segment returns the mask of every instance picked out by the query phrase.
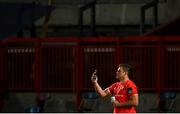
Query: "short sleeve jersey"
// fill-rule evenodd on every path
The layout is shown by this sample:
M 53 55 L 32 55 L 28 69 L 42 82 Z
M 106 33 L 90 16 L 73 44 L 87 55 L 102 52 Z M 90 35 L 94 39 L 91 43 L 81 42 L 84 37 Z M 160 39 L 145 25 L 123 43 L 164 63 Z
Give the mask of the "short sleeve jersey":
M 138 94 L 138 90 L 136 86 L 131 80 L 127 80 L 127 81 L 123 83 L 121 82 L 117 82 L 113 84 L 109 87 L 107 88 L 111 95 L 115 96 L 115 99 L 120 102 L 123 103 L 123 102 L 127 102 L 130 98 L 132 96 L 136 94 Z M 124 107 L 116 108 L 115 106 L 114 110 L 114 113 L 135 113 L 136 111 L 134 106 L 130 107 Z

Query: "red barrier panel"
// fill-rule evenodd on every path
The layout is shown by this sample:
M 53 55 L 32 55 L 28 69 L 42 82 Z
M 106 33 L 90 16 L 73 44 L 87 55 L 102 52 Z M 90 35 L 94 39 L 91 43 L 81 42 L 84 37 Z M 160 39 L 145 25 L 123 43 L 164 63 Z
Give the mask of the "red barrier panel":
M 180 63 L 179 59 L 180 57 L 180 46 L 179 44 L 177 45 L 164 45 L 162 48 L 164 56 L 163 59 L 164 57 L 163 61 L 164 65 L 164 75 L 162 77 L 162 89 L 165 90 L 177 90 L 180 86 L 179 82 L 180 76 L 179 78 L 180 73 L 179 69 L 180 65 L 179 63 Z
M 32 77 L 32 68 L 34 60 L 34 55 L 35 49 L 32 47 L 8 47 L 3 50 L 3 69 L 4 75 L 3 80 L 4 78 L 5 88 L 8 89 L 12 90 L 16 89 L 21 90 L 23 89 L 30 90 L 34 88 L 34 81 Z
M 45 90 L 73 90 L 74 84 L 76 84 L 72 81 L 75 81 L 75 65 L 74 61 L 75 57 L 75 50 L 73 47 L 61 46 L 43 46 L 42 51 L 42 89 Z
M 83 63 L 84 68 L 83 73 L 83 86 L 84 90 L 92 89 L 93 85 L 92 87 L 91 78 L 90 80 L 93 71 L 94 72 L 95 68 L 97 71 L 98 79 L 100 82 L 103 88 L 107 87 L 105 86 L 111 86 L 109 85 L 115 81 L 115 77 L 116 73 L 115 68 L 117 68 L 117 66 L 115 66 L 115 47 L 113 46 L 84 46 L 83 49 L 83 56 L 84 54 Z
M 134 71 L 130 77 L 132 79 L 135 81 L 140 90 L 153 90 L 151 91 L 160 90 L 179 90 L 180 86 L 179 82 L 179 78 L 180 70 L 178 69 L 180 64 L 179 58 L 180 54 L 180 42 L 179 37 L 161 36 L 162 37 L 149 36 L 151 37 L 143 36 L 133 36 L 135 37 L 121 38 L 113 37 L 109 38 L 107 37 L 81 38 L 83 39 L 75 38 L 54 38 L 32 39 L 25 38 L 23 39 L 12 38 L 5 41 L 3 43 L 4 48 L 2 48 L 1 55 L 2 68 L 1 69 L 2 72 L 1 77 L 5 85 L 5 89 L 14 90 L 25 90 L 48 91 L 71 91 L 94 90 L 90 80 L 91 74 L 96 68 L 98 72 L 99 81 L 103 88 L 108 86 L 115 81 L 115 73 L 119 63 L 127 63 L 133 66 Z
M 121 55 L 122 55 L 121 58 L 122 59 L 121 62 L 126 63 L 132 65 L 133 69 L 132 75 L 130 75 L 130 78 L 136 82 L 138 87 L 143 90 L 155 90 L 156 86 L 156 79 L 155 81 L 157 75 L 155 70 L 157 63 L 155 63 L 156 58 L 156 46 L 150 45 L 151 46 L 143 45 L 133 45 L 129 46 L 123 45 L 120 47 L 122 48 Z

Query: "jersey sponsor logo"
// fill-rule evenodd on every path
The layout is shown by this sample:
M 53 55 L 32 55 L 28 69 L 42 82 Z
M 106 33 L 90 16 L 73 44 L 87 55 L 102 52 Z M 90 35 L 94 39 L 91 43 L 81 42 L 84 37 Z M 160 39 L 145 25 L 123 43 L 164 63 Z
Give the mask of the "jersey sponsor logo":
M 123 95 L 113 95 L 116 97 L 123 97 Z
M 124 86 L 121 85 L 115 88 L 115 89 L 117 93 L 118 93 L 125 88 L 124 87 Z
M 127 93 L 130 94 L 132 93 L 132 88 L 127 88 Z

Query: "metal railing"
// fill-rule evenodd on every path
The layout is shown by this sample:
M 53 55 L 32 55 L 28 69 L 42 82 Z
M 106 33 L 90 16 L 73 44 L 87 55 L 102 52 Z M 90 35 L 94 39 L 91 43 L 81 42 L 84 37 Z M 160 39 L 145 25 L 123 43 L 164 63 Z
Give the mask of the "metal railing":
M 180 73 L 179 66 L 180 68 L 180 42 L 179 37 L 165 36 L 158 37 L 152 36 L 136 36 L 125 38 L 111 37 L 106 37 L 74 38 L 46 38 L 42 39 L 32 38 L 28 39 L 28 38 L 21 39 L 17 38 L 11 38 L 7 41 L 1 42 L 0 58 L 1 66 L 0 81 L 1 91 L 5 90 L 14 91 L 34 91 L 38 93 L 41 92 L 58 92 L 69 91 L 77 93 L 77 102 L 80 103 L 81 91 L 92 91 L 94 90 L 90 80 L 91 75 L 94 70 L 97 69 L 97 73 L 100 85 L 104 88 L 111 85 L 115 81 L 116 70 L 120 62 L 121 63 L 127 63 L 133 66 L 133 73 L 129 76 L 137 85 L 140 91 L 153 91 L 159 93 L 166 90 L 179 91 L 180 87 L 179 77 Z

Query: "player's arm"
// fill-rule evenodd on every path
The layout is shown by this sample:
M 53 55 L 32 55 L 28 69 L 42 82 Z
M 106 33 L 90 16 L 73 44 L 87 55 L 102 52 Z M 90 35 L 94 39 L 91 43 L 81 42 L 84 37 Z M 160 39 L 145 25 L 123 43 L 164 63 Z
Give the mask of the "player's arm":
M 94 82 L 96 83 L 93 83 L 96 91 L 101 97 L 105 97 L 105 96 L 109 95 L 107 91 L 102 89 L 98 83 L 99 82 Z
M 138 94 L 135 94 L 130 97 L 130 98 L 127 102 L 123 102 L 123 103 L 116 101 L 118 100 L 113 101 L 113 105 L 116 107 L 124 107 L 137 106 L 138 104 Z
M 97 80 L 98 80 L 96 73 L 96 69 L 95 71 L 92 75 L 91 80 L 97 93 L 102 97 L 104 97 L 108 95 L 110 93 L 106 90 L 103 90 L 100 85 L 99 85 Z

